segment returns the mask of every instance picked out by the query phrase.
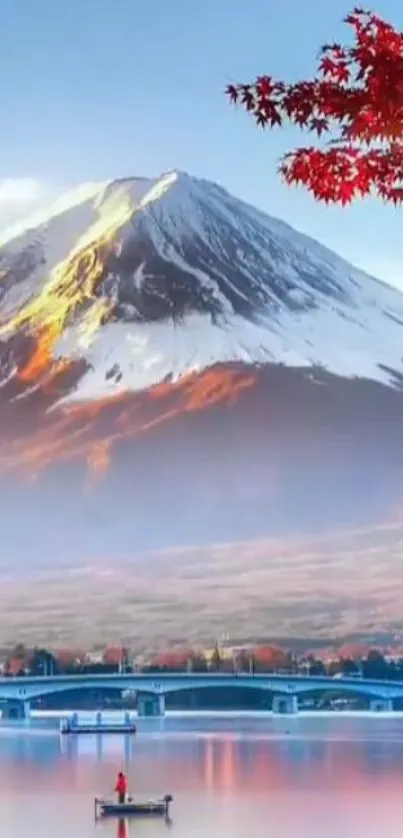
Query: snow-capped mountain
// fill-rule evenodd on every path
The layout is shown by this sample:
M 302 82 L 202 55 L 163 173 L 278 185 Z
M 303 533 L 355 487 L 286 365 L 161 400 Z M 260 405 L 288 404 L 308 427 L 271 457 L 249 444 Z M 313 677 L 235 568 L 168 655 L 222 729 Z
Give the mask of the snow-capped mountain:
M 154 179 L 132 178 L 105 184 L 88 184 L 59 199 L 50 209 L 0 235 L 0 479 L 3 501 L 0 510 L 0 525 L 14 545 L 43 545 L 43 535 L 54 550 L 66 520 L 75 521 L 63 538 L 64 549 L 110 544 L 125 547 L 247 535 L 381 519 L 401 508 L 403 381 L 403 294 L 359 271 L 311 239 L 229 195 L 222 187 L 175 171 Z M 21 485 L 21 475 L 40 481 Z M 90 474 L 91 494 L 82 493 Z
M 127 390 L 140 391 L 167 379 L 201 371 L 217 363 L 280 364 L 300 368 L 314 366 L 342 376 L 367 378 L 395 385 L 403 368 L 403 295 L 364 274 L 306 236 L 238 200 L 216 185 L 176 171 L 154 180 L 135 178 L 104 184 L 89 184 L 61 198 L 48 212 L 4 233 L 0 240 L 0 344 L 3 348 L 3 376 L 18 372 L 25 354 L 16 358 L 12 339 L 17 335 L 37 340 L 36 358 L 24 362 L 35 373 L 33 386 L 41 386 L 41 373 L 48 374 L 50 364 L 58 360 L 86 362 L 86 371 L 63 398 L 70 400 L 95 399 Z

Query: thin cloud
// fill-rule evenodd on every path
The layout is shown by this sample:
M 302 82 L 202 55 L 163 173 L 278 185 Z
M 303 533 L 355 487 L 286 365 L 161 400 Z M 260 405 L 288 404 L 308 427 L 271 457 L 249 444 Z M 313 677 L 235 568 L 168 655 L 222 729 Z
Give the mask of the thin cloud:
M 0 232 L 17 223 L 21 222 L 35 211 L 43 207 L 48 201 L 54 197 L 54 190 L 48 185 L 36 178 L 32 177 L 17 177 L 15 178 L 0 178 Z
M 0 180 L 0 207 L 9 206 L 24 207 L 35 204 L 45 197 L 46 190 L 43 184 L 37 179 L 31 177 L 11 178 Z

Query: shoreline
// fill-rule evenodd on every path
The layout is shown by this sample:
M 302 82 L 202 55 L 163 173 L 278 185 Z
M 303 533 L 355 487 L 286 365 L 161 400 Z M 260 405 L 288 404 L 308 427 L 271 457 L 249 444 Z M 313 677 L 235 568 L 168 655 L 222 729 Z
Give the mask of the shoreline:
M 147 719 L 141 718 L 141 722 L 148 721 L 163 721 L 163 719 L 200 718 L 225 718 L 240 719 L 244 718 L 259 719 L 271 718 L 280 719 L 315 718 L 344 717 L 365 718 L 375 718 L 380 719 L 394 717 L 403 717 L 403 710 L 382 711 L 360 710 L 300 710 L 296 713 L 284 714 L 276 714 L 269 710 L 256 711 L 250 710 L 168 710 L 163 717 L 151 717 Z M 79 711 L 72 709 L 68 710 L 33 710 L 29 717 L 33 719 L 61 719 L 69 717 L 74 712 L 78 712 L 80 717 L 84 719 L 91 719 L 97 711 L 96 709 Z M 115 710 L 102 711 L 104 718 L 116 719 L 122 716 L 123 711 Z M 137 714 L 134 710 L 131 715 L 137 719 Z

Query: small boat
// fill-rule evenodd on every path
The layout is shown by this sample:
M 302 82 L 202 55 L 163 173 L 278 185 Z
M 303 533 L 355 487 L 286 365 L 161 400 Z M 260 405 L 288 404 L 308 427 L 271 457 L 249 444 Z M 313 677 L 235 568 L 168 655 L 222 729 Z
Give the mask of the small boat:
M 99 711 L 94 722 L 80 721 L 77 713 L 74 713 L 71 717 L 60 722 L 60 734 L 64 735 L 69 734 L 98 734 L 102 733 L 117 734 L 136 734 L 136 726 L 129 713 L 125 713 L 123 721 L 110 722 L 103 719 L 102 715 Z
M 173 800 L 172 795 L 165 795 L 162 799 L 143 801 L 136 801 L 129 797 L 126 802 L 121 804 L 117 802 L 96 798 L 94 802 L 95 814 L 96 819 L 100 817 L 114 816 L 115 817 L 141 817 L 156 816 L 169 818 L 169 807 Z

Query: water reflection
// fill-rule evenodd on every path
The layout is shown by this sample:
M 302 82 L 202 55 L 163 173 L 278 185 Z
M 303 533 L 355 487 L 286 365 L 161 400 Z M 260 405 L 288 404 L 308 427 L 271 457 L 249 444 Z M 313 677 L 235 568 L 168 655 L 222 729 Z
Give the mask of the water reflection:
M 267 835 L 267 822 L 275 838 L 292 834 L 297 838 L 339 838 L 341 828 L 344 838 L 365 833 L 366 838 L 397 838 L 401 816 L 403 777 L 403 718 L 393 717 L 383 719 L 297 719 L 289 729 L 274 720 L 167 719 L 163 726 L 143 725 L 137 737 L 117 736 L 60 737 L 56 729 L 41 730 L 34 726 L 29 731 L 0 729 L 0 782 L 2 790 L 2 828 L 15 838 L 29 838 L 34 834 L 50 838 L 57 823 L 59 838 L 88 838 L 96 833 L 91 816 L 94 796 L 109 796 L 112 792 L 116 771 L 124 765 L 132 792 L 140 796 L 174 794 L 173 829 L 177 838 L 210 834 L 210 838 L 259 838 Z M 98 838 L 132 838 L 140 832 L 137 826 L 124 820 L 97 825 Z M 141 826 L 141 836 L 166 834 L 166 826 L 151 821 Z
M 128 735 L 104 736 L 106 735 L 66 736 L 60 736 L 60 747 L 59 752 L 69 760 L 77 759 L 89 753 L 92 757 L 95 752 L 97 762 L 102 762 L 108 755 L 116 753 L 123 754 L 123 763 L 126 768 L 132 760 L 133 748 L 133 737 Z

